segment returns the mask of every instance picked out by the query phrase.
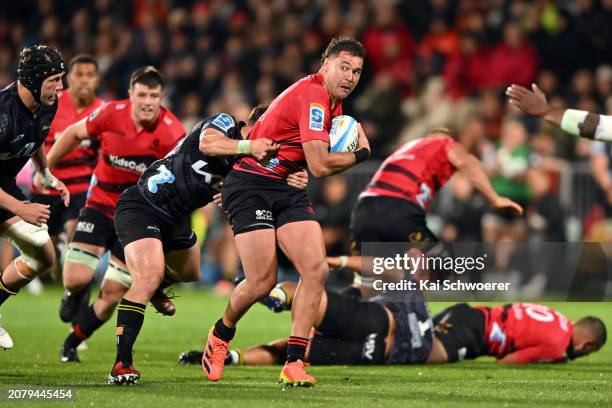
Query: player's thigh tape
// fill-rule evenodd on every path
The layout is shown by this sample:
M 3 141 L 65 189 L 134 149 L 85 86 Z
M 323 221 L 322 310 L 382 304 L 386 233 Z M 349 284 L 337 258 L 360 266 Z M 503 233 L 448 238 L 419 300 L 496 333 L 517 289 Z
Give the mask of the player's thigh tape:
M 110 280 L 115 281 L 121 284 L 127 288 L 130 288 L 132 281 L 131 275 L 130 275 L 128 270 L 119 266 L 115 263 L 110 261 L 104 275 L 104 280 Z
M 2 233 L 1 237 L 11 242 L 21 253 L 20 257 L 17 260 L 21 259 L 30 269 L 36 273 L 42 272 L 42 266 L 37 257 L 39 250 L 50 238 L 47 229 L 47 225 L 43 224 L 41 227 L 19 220 Z
M 64 262 L 71 262 L 81 264 L 86 266 L 93 270 L 97 268 L 101 256 L 89 251 L 79 248 L 73 246 L 71 243 L 67 252 L 65 256 Z

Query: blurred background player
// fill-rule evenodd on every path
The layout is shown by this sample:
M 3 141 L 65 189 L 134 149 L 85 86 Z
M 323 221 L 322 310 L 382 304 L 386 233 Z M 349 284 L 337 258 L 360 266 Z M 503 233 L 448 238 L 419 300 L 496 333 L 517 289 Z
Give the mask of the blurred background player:
M 74 231 L 79 212 L 85 203 L 85 196 L 93 170 L 97 161 L 97 146 L 85 143 L 68 155 L 53 168 L 54 175 L 63 181 L 69 190 L 71 195 L 70 205 L 64 208 L 60 195 L 56 191 L 44 189 L 39 183 L 40 179 L 36 178 L 32 188 L 31 201 L 50 205 L 51 215 L 47 223 L 48 227 L 48 232 L 56 249 L 57 265 L 61 266 L 62 252 L 58 246 L 60 234 L 64 232 L 64 241 L 62 248 L 70 241 Z M 69 89 L 58 94 L 58 109 L 45 142 L 45 153 L 48 153 L 56 139 L 66 127 L 89 115 L 104 102 L 96 96 L 96 89 L 99 83 L 99 78 L 97 61 L 91 56 L 86 54 L 79 54 L 71 59 L 68 65 L 67 81 Z M 84 296 L 85 302 L 89 296 Z
M 147 169 L 137 184 L 124 192 L 118 202 L 115 217 L 116 232 L 124 249 L 127 266 L 132 278 L 132 284 L 119 303 L 117 318 L 117 353 L 115 363 L 108 378 L 109 383 L 120 385 L 137 383 L 141 374 L 133 367 L 132 350 L 143 323 L 146 306 L 155 291 L 168 286 L 177 281 L 194 281 L 200 278 L 200 249 L 190 225 L 190 214 L 197 209 L 213 201 L 213 197 L 218 193 L 222 182 L 239 156 L 249 156 L 263 161 L 277 152 L 278 146 L 269 139 L 245 140 L 253 124 L 265 112 L 266 106 L 258 106 L 252 111 L 247 124 L 238 121 L 229 114 L 219 113 L 200 121 L 183 141 L 165 158 L 156 162 Z M 303 171 L 288 177 L 288 183 L 303 189 L 306 183 L 293 184 L 294 178 L 300 176 L 307 181 L 307 174 Z
M 584 317 L 573 323 L 560 313 L 544 305 L 516 303 L 493 307 L 479 306 L 471 307 L 466 304 L 457 304 L 439 313 L 434 319 L 436 337 L 443 345 L 445 360 L 452 362 L 465 359 L 473 359 L 480 356 L 494 356 L 499 364 L 522 364 L 542 362 L 562 362 L 584 356 L 599 350 L 605 344 L 607 336 L 605 325 L 601 319 L 591 316 Z
M 0 236 L 10 241 L 21 252 L 20 256 L 8 265 L 0 276 L 0 305 L 40 274 L 51 268 L 55 262 L 55 253 L 47 231 L 46 223 L 50 214 L 49 205 L 30 203 L 16 184 L 16 176 L 31 158 L 35 165 L 45 188 L 57 190 L 61 195 L 65 206 L 69 205 L 69 193 L 64 184 L 53 176 L 49 169 L 43 146 L 57 110 L 57 95 L 63 89 L 62 80 L 65 70 L 63 59 L 58 51 L 43 45 L 38 45 L 24 49 L 20 55 L 17 72 L 18 80 L 0 91 Z M 5 329 L 0 326 L 0 348 L 13 348 L 13 341 Z
M 49 160 L 52 166 L 79 146 L 83 140 L 94 139 L 99 144 L 100 157 L 93 174 L 84 210 L 80 214 L 74 235 L 70 243 L 63 268 L 63 281 L 67 294 L 63 297 L 60 312 L 63 320 L 73 322 L 73 330 L 64 343 L 61 350 L 61 361 L 78 361 L 75 347 L 109 319 L 131 280 L 124 263 L 123 250 L 117 239 L 113 222 L 115 205 L 121 193 L 127 188 L 134 185 L 149 165 L 166 155 L 185 134 L 183 127 L 173 113 L 161 106 L 164 87 L 163 76 L 154 68 L 149 66 L 135 70 L 130 80 L 129 99 L 110 102 L 96 110 L 86 118 L 66 128 L 49 152 Z M 100 258 L 109 249 L 111 253 L 110 261 L 101 286 L 100 294 L 92 306 L 82 309 L 76 317 L 74 314 L 93 277 Z M 160 292 L 157 306 L 162 313 L 174 314 L 174 305 L 170 307 Z
M 430 244 L 438 242 L 438 238 L 431 232 L 426 223 L 426 215 L 434 198 L 439 191 L 457 171 L 466 177 L 474 188 L 482 194 L 495 210 L 508 210 L 518 214 L 522 213 L 521 206 L 509 199 L 501 196 L 494 190 L 479 160 L 451 138 L 448 129 L 435 129 L 422 138 L 404 144 L 384 161 L 365 189 L 360 195 L 351 217 L 352 249 L 356 255 L 361 253 L 361 242 L 392 242 L 427 243 L 425 250 L 430 254 L 438 254 L 438 248 L 433 248 Z M 358 255 L 350 258 L 344 257 L 329 257 L 328 261 L 331 267 L 345 267 L 349 261 L 353 270 L 361 270 L 361 260 Z
M 325 177 L 345 170 L 369 158 L 369 145 L 363 131 L 359 126 L 359 144 L 355 153 L 329 153 L 329 133 L 332 118 L 342 114 L 342 102 L 356 87 L 362 72 L 365 51 L 360 43 L 352 38 L 343 37 L 332 40 L 322 56 L 322 66 L 317 74 L 308 76 L 295 83 L 274 100 L 266 112 L 255 124 L 249 136 L 250 141 L 266 137 L 281 145 L 277 155 L 263 165 L 251 158 L 240 159 L 226 178 L 222 192 L 223 206 L 229 215 L 246 278 L 234 289 L 224 314 L 210 331 L 202 363 L 205 374 L 214 382 L 221 378 L 229 342 L 234 336 L 238 321 L 256 301 L 269 293 L 276 281 L 277 263 L 276 249 L 278 244 L 300 274 L 300 283 L 293 303 L 292 326 L 287 353 L 287 362 L 281 373 L 280 380 L 283 384 L 311 386 L 317 381 L 305 371 L 303 360 L 309 336 L 328 271 L 320 226 L 314 219 L 314 212 L 308 194 L 284 183 L 288 174 L 307 166 L 315 177 Z
M 548 103 L 545 95 L 536 84 L 532 84 L 532 91 L 519 85 L 513 84 L 505 91 L 510 104 L 517 107 L 523 112 L 530 115 L 541 117 L 548 122 L 554 124 L 572 135 L 609 143 L 612 142 L 612 116 L 599 114 L 582 110 L 559 108 L 551 107 Z

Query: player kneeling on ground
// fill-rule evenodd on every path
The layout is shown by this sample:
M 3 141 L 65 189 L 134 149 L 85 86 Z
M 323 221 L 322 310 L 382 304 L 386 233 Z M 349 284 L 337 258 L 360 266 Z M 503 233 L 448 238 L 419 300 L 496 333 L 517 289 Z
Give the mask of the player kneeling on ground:
M 157 289 L 181 280 L 183 276 L 199 276 L 200 260 L 200 250 L 190 226 L 190 213 L 213 201 L 213 197 L 218 194 L 221 183 L 237 156 L 250 156 L 259 161 L 268 159 L 279 147 L 269 139 L 245 140 L 252 125 L 265 112 L 265 107 L 254 108 L 247 125 L 224 113 L 214 115 L 198 123 L 187 137 L 165 158 L 156 162 L 147 169 L 136 186 L 127 189 L 118 201 L 115 216 L 115 226 L 119 240 L 124 248 L 127 266 L 132 278 L 132 285 L 119 304 L 117 318 L 117 351 L 115 363 L 109 376 L 109 384 L 133 384 L 139 380 L 140 374 L 133 366 L 132 349 L 143 323 L 146 305 Z M 307 177 L 305 171 L 293 175 L 288 180 L 294 187 L 305 188 Z

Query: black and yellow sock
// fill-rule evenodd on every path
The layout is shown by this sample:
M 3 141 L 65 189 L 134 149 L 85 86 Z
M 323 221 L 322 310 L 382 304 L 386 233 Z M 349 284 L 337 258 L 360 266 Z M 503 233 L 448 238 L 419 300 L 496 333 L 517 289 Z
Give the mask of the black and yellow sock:
M 309 343 L 309 339 L 296 336 L 290 336 L 288 341 L 287 354 L 287 362 L 294 362 L 298 360 L 304 361 L 305 357 L 306 350 Z
M 93 306 L 92 304 L 91 306 L 80 312 L 73 326 L 73 331 L 66 339 L 64 345 L 69 348 L 75 348 L 84 340 L 88 338 L 100 327 L 107 321 L 99 319 L 95 313 Z
M 2 279 L 2 275 L 0 275 L 0 305 L 1 305 L 11 296 L 16 295 L 19 290 L 20 289 L 12 289 L 7 287 L 4 283 Z
M 145 313 L 146 305 L 141 304 L 122 299 L 118 307 L 116 335 L 117 337 L 117 349 L 116 362 L 121 361 L 125 367 L 132 365 L 132 349 L 143 323 Z

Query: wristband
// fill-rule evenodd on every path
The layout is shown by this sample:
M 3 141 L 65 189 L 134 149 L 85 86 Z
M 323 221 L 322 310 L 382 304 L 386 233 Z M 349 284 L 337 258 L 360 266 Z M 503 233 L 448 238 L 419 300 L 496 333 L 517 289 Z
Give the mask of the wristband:
M 588 111 L 570 109 L 566 109 L 562 117 L 560 128 L 565 131 L 571 134 L 576 136 L 580 136 L 580 131 L 579 126 L 585 119 L 588 114 Z
M 344 255 L 339 257 L 340 261 L 340 268 L 345 268 L 347 266 L 348 260 L 348 256 Z
M 243 154 L 248 155 L 250 152 L 250 140 L 242 140 L 238 142 L 238 154 Z
M 57 178 L 50 172 L 48 168 L 44 168 L 37 171 L 40 178 L 42 185 L 47 188 L 55 188 L 58 182 Z
M 356 163 L 359 163 L 364 161 L 368 159 L 370 154 L 369 150 L 365 148 L 362 148 L 352 153 L 355 155 Z

